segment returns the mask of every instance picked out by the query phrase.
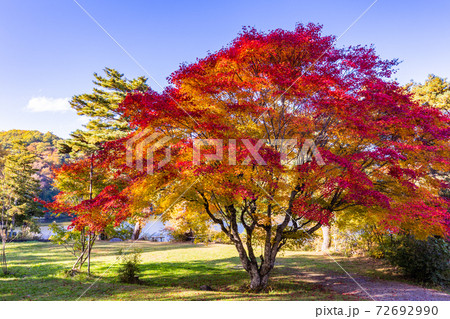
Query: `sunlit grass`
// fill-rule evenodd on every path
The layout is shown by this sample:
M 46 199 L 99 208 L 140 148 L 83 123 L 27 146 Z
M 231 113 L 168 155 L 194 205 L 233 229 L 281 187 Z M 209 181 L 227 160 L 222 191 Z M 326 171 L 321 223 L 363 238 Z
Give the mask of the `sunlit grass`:
M 43 242 L 28 242 L 8 244 L 9 269 L 14 275 L 0 278 L 0 300 L 76 300 L 83 294 L 80 300 L 355 300 L 350 296 L 343 296 L 323 288 L 318 284 L 300 280 L 298 274 L 307 270 L 339 271 L 339 267 L 327 257 L 320 254 L 288 251 L 282 254 L 273 273 L 269 293 L 253 294 L 245 292 L 248 281 L 248 275 L 241 267 L 235 248 L 230 245 L 206 245 L 138 242 L 132 246 L 142 249 L 142 272 L 140 277 L 144 285 L 125 285 L 117 282 L 117 258 L 119 249 L 130 247 L 130 242 L 109 243 L 100 241 L 95 245 L 91 261 L 92 276 L 89 278 L 84 274 L 74 277 L 67 277 L 65 270 L 70 269 L 74 261 L 74 257 L 62 247 Z M 215 291 L 211 292 L 199 290 L 201 285 L 210 285 Z M 368 267 L 354 264 L 352 271 Z M 352 263 L 343 259 L 339 262 L 347 263 L 350 268 Z

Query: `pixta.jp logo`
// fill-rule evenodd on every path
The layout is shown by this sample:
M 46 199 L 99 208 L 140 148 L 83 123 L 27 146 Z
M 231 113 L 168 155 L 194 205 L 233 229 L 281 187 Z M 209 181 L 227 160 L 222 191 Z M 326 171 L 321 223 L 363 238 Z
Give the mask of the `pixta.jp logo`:
M 227 162 L 228 165 L 247 165 L 251 162 L 261 165 L 268 165 L 259 152 L 263 146 L 269 146 L 276 147 L 280 155 L 280 161 L 282 165 L 291 167 L 297 165 L 302 165 L 315 159 L 320 166 L 325 164 L 313 140 L 309 139 L 305 140 L 300 149 L 296 139 L 278 139 L 269 141 L 264 139 L 257 140 L 254 144 L 250 139 L 243 139 L 239 140 L 233 139 L 228 140 L 227 146 L 224 146 L 224 140 L 220 139 L 194 139 L 192 147 L 193 153 L 193 165 L 200 165 L 202 156 L 207 161 L 224 161 L 224 149 L 228 155 Z M 157 169 L 161 168 L 171 161 L 171 152 L 169 142 L 172 138 L 161 133 L 153 133 L 149 130 L 145 129 L 126 141 L 126 160 L 127 166 L 132 167 L 135 165 L 137 170 L 142 172 L 145 171 L 149 174 L 153 174 L 155 169 L 154 158 L 154 152 L 163 148 L 165 157 L 157 163 Z M 245 150 L 248 155 L 243 161 L 237 162 L 237 142 L 242 143 L 245 148 L 239 148 Z M 213 147 L 215 151 L 214 154 L 208 153 L 202 154 L 202 149 L 208 148 L 209 150 Z
M 152 133 L 149 129 L 145 129 L 126 141 L 126 163 L 128 167 L 133 167 L 134 162 L 137 170 L 143 172 L 145 168 L 147 174 L 152 175 L 154 172 L 154 152 L 160 148 L 165 147 L 165 158 L 157 164 L 157 168 L 161 168 L 171 161 L 170 145 L 167 144 L 171 139 L 171 137 L 163 135 L 163 133 L 156 132 Z M 145 165 L 144 167 L 144 159 L 145 161 Z
M 254 145 L 250 139 L 243 139 L 239 140 L 231 139 L 228 142 L 228 165 L 248 165 L 253 160 L 259 165 L 267 165 L 266 161 L 262 157 L 259 152 L 262 147 L 269 145 L 276 148 L 280 154 L 280 161 L 283 166 L 290 166 L 301 165 L 312 160 L 314 158 L 320 166 L 325 164 L 313 140 L 309 139 L 305 140 L 301 149 L 297 148 L 297 139 L 272 139 L 274 140 L 258 139 Z M 221 139 L 194 139 L 193 144 L 193 165 L 199 165 L 201 161 L 201 147 L 214 147 L 216 154 L 202 154 L 207 161 L 224 161 L 224 141 Z M 238 140 L 249 154 L 242 162 L 237 163 L 237 144 Z

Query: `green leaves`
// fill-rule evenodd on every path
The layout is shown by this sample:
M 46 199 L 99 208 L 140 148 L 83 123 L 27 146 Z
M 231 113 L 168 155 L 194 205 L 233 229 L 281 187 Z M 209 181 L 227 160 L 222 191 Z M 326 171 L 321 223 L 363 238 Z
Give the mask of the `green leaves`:
M 0 202 L 2 213 L 2 225 L 9 227 L 13 224 L 19 226 L 31 220 L 33 216 L 38 216 L 42 214 L 42 209 L 34 199 L 40 194 L 40 187 L 38 179 L 36 177 L 37 170 L 32 167 L 37 157 L 19 144 L 14 144 L 9 154 L 3 158 L 3 166 L 0 175 L 2 178 L 0 182 Z
M 89 121 L 86 126 L 87 130 L 86 135 L 93 135 L 98 141 L 108 141 L 123 137 L 130 131 L 127 120 L 123 118 L 118 110 L 119 105 L 128 93 L 135 92 L 146 92 L 150 87 L 146 84 L 147 78 L 141 77 L 130 80 L 124 77 L 124 75 L 113 69 L 105 67 L 104 71 L 107 76 L 104 77 L 94 72 L 95 79 L 93 82 L 96 86 L 91 93 L 78 95 L 74 96 L 70 102 L 71 106 L 76 110 L 79 115 L 88 117 Z

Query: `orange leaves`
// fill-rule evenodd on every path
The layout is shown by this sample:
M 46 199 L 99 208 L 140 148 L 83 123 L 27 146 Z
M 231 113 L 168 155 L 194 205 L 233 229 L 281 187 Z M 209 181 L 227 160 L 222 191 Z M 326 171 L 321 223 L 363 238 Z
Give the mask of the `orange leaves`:
M 365 211 L 372 221 L 384 221 L 387 227 L 406 230 L 423 229 L 430 235 L 445 228 L 445 203 L 436 202 L 440 183 L 430 172 L 450 170 L 449 161 L 450 117 L 441 112 L 414 103 L 398 84 L 388 79 L 397 62 L 380 60 L 373 48 L 361 47 L 337 48 L 332 46 L 333 37 L 321 36 L 321 26 L 300 24 L 294 31 L 275 30 L 265 33 L 247 28 L 228 46 L 193 63 L 183 65 L 169 77 L 171 85 L 162 92 L 130 93 L 118 109 L 137 131 L 148 129 L 170 139 L 171 160 L 163 166 L 156 165 L 164 160 L 166 149 L 155 150 L 152 159 L 156 168 L 152 176 L 126 165 L 125 139 L 106 144 L 98 159 L 102 170 L 113 172 L 120 183 L 119 193 L 104 193 L 115 202 L 119 195 L 128 201 L 128 210 L 137 211 L 154 204 L 155 212 L 176 211 L 171 204 L 178 201 L 190 212 L 202 210 L 205 199 L 215 204 L 212 210 L 217 217 L 227 221 L 225 206 L 244 210 L 249 201 L 254 202 L 253 215 L 265 223 L 271 222 L 287 208 L 292 207 L 294 213 L 306 219 L 327 223 L 332 216 L 348 210 Z M 324 160 L 323 164 L 317 162 L 313 148 L 308 147 L 298 163 L 295 152 L 287 156 L 292 162 L 289 166 L 281 163 L 281 149 L 274 140 L 296 140 L 298 150 L 308 138 L 313 141 Z M 194 140 L 220 139 L 224 148 L 222 160 L 209 160 L 204 156 L 195 164 L 193 156 Z M 257 150 L 264 163 L 260 164 L 243 143 L 244 139 L 257 146 Z M 237 142 L 234 151 L 230 151 L 231 140 Z M 205 147 L 203 155 L 216 152 Z M 141 150 L 148 153 L 152 146 L 148 145 Z M 110 204 L 112 211 L 121 208 Z M 228 160 L 233 152 L 235 161 Z M 79 176 L 86 174 L 81 168 Z M 86 163 L 73 164 L 82 167 Z
M 144 127 L 149 126 L 163 128 L 165 124 L 183 133 L 178 141 L 193 142 L 192 137 L 223 139 L 226 151 L 227 140 L 251 139 L 254 145 L 260 139 L 295 139 L 300 142 L 313 138 L 327 165 L 320 167 L 317 163 L 306 161 L 294 171 L 280 165 L 280 151 L 268 142 L 258 150 L 267 165 L 251 162 L 239 166 L 248 155 L 243 147 L 235 149 L 238 158 L 232 165 L 225 156 L 222 161 L 205 162 L 189 165 L 191 146 L 174 153 L 173 164 L 163 169 L 168 172 L 175 167 L 181 171 L 173 176 L 174 180 L 198 176 L 206 176 L 195 188 L 220 198 L 219 204 L 239 203 L 248 198 L 259 200 L 264 208 L 269 194 L 287 208 L 292 189 L 301 188 L 294 206 L 297 213 L 326 224 L 332 213 L 353 206 L 365 207 L 373 214 L 391 212 L 410 216 L 406 209 L 394 211 L 419 189 L 431 196 L 435 196 L 437 184 L 426 176 L 430 166 L 441 169 L 448 167 L 448 145 L 444 144 L 449 137 L 448 117 L 413 103 L 397 84 L 385 80 L 391 73 L 397 61 L 382 61 L 372 48 L 354 47 L 342 49 L 331 47 L 333 37 L 321 37 L 319 26 L 311 25 L 305 26 L 299 25 L 295 31 L 276 30 L 266 33 L 247 28 L 227 47 L 192 64 L 186 64 L 171 75 L 170 80 L 174 87 L 167 91 L 177 102 L 169 101 L 169 97 L 152 93 L 127 98 L 121 107 L 135 112 L 135 122 Z M 191 114 L 192 120 L 180 111 L 181 107 Z M 430 206 L 426 213 L 440 215 Z M 193 195 L 192 201 L 200 200 Z

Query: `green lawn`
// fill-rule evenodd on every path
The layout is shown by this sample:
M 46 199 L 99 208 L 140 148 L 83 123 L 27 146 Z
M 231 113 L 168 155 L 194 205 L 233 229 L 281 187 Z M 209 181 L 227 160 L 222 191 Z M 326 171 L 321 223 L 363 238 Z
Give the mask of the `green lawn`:
M 0 300 L 75 300 L 82 295 L 81 300 L 356 300 L 351 296 L 344 296 L 324 289 L 318 285 L 299 280 L 299 275 L 304 271 L 324 270 L 340 272 L 342 270 L 329 258 L 316 253 L 287 251 L 279 256 L 270 284 L 272 290 L 268 293 L 254 294 L 245 292 L 245 286 L 248 282 L 248 274 L 241 268 L 234 245 L 207 245 L 138 242 L 133 245 L 143 250 L 142 278 L 144 285 L 125 285 L 117 282 L 117 264 L 115 264 L 119 249 L 128 247 L 130 243 L 124 242 L 118 243 L 98 242 L 93 249 L 92 268 L 93 275 L 90 279 L 83 275 L 68 278 L 63 271 L 70 268 L 74 260 L 73 256 L 62 247 L 40 242 L 8 243 L 7 252 L 10 268 L 14 275 L 7 277 L 0 277 Z M 383 265 L 361 258 L 351 258 L 335 257 L 349 272 L 356 272 L 372 276 L 384 277 L 391 271 Z M 214 292 L 200 291 L 200 286 L 205 284 L 215 288 Z

